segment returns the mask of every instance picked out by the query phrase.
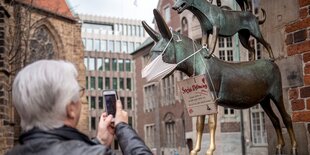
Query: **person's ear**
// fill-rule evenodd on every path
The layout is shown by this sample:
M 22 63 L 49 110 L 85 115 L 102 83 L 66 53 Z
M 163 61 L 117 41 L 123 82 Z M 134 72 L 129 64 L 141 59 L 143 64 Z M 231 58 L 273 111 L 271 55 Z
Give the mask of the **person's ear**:
M 73 102 L 70 102 L 67 106 L 66 108 L 67 116 L 69 119 L 74 119 L 76 117 L 75 106 Z

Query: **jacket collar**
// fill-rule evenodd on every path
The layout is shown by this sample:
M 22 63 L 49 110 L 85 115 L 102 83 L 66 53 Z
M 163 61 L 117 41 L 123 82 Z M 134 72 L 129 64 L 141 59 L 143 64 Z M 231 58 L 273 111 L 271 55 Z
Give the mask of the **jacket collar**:
M 96 145 L 96 143 L 95 143 L 89 139 L 86 135 L 80 132 L 76 129 L 71 127 L 65 126 L 62 127 L 50 130 L 45 131 L 37 128 L 34 128 L 22 134 L 19 138 L 19 143 L 22 144 L 29 140 L 40 139 L 50 139 L 50 138 L 62 140 L 64 141 L 69 140 L 77 140 L 85 142 L 90 145 Z

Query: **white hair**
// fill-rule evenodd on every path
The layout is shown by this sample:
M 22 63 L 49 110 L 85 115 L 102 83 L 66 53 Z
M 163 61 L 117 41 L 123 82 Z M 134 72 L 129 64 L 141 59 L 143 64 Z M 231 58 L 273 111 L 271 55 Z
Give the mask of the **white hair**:
M 35 127 L 43 130 L 47 130 L 60 127 L 64 125 L 64 121 L 66 117 L 66 106 L 71 102 L 77 103 L 79 99 L 79 90 L 80 88 L 76 78 L 77 78 L 78 73 L 74 65 L 70 62 L 51 60 L 40 60 L 28 65 L 19 72 L 16 77 L 13 84 L 13 94 L 12 99 L 15 107 L 21 118 L 21 126 L 24 131 L 27 131 Z

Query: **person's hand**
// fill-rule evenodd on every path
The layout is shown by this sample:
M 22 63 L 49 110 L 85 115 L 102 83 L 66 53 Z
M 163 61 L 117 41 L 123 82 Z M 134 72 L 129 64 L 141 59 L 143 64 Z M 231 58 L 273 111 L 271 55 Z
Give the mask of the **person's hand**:
M 116 113 L 114 121 L 115 119 L 115 126 L 120 123 L 123 122 L 127 124 L 128 124 L 128 116 L 127 112 L 123 110 L 121 101 L 119 100 L 117 100 L 116 105 Z
M 100 120 L 98 126 L 97 138 L 100 142 L 100 143 L 109 147 L 110 147 L 114 139 L 114 127 L 111 122 L 112 122 L 113 116 L 111 115 L 107 116 L 107 113 L 103 113 L 100 118 Z

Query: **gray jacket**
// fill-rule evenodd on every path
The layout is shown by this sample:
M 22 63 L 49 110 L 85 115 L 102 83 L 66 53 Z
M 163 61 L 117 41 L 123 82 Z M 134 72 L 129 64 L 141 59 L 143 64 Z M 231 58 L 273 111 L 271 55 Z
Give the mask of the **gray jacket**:
M 14 148 L 7 153 L 7 155 L 114 155 L 115 153 L 109 147 L 102 145 L 96 140 L 90 140 L 87 136 L 75 129 L 70 127 L 65 126 L 63 127 L 47 131 L 45 131 L 38 129 L 33 129 L 27 132 L 22 134 L 19 139 L 20 145 L 15 146 Z M 145 144 L 138 136 L 136 132 L 126 123 L 119 123 L 116 127 L 116 137 L 118 140 L 123 154 L 128 155 L 152 155 L 151 151 Z

